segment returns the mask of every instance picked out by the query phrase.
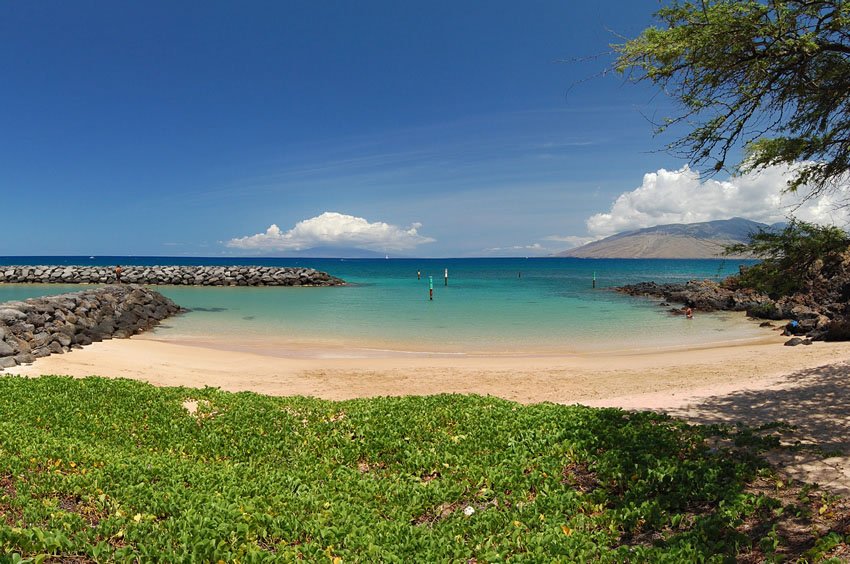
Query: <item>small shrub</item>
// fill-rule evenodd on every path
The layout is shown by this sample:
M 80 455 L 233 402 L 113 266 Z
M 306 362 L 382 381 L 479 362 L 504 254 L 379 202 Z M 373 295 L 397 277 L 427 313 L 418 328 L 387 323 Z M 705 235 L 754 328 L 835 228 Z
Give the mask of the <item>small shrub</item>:
M 762 230 L 749 236 L 749 243 L 731 245 L 725 249 L 726 254 L 749 254 L 762 258 L 762 262 L 742 270 L 737 280 L 741 286 L 751 288 L 767 295 L 774 299 L 793 294 L 804 289 L 807 283 L 817 272 L 828 258 L 832 258 L 847 250 L 850 243 L 847 233 L 838 227 L 830 226 L 821 226 L 793 219 L 782 231 L 770 230 Z

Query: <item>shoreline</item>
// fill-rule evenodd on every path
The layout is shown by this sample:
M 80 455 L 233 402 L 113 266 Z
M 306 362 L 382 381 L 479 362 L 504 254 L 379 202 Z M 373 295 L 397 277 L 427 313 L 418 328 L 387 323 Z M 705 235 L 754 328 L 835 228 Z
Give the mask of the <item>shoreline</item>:
M 2 374 L 36 377 L 44 374 L 130 378 L 159 386 L 216 387 L 233 392 L 248 391 L 267 395 L 315 397 L 331 401 L 384 396 L 429 395 L 448 393 L 490 395 L 525 404 L 545 402 L 663 412 L 696 424 L 743 424 L 753 427 L 782 420 L 792 426 L 780 438 L 785 445 L 801 444 L 807 449 L 768 452 L 768 459 L 788 477 L 817 483 L 837 494 L 850 495 L 850 421 L 845 412 L 850 395 L 850 342 L 829 343 L 819 342 L 809 346 L 785 347 L 783 337 L 775 332 L 766 342 L 670 351 L 612 355 L 566 354 L 555 356 L 444 355 L 440 356 L 374 354 L 357 358 L 328 354 L 324 357 L 308 356 L 296 347 L 276 354 L 228 350 L 226 342 L 206 343 L 160 340 L 146 335 L 103 341 L 69 353 L 37 359 L 33 365 L 13 367 Z
M 184 326 L 181 321 L 165 320 L 163 326 L 139 336 L 144 339 L 241 352 L 257 352 L 271 356 L 281 356 L 274 351 L 282 350 L 295 356 L 325 358 L 328 352 L 348 358 L 395 356 L 458 357 L 538 357 L 639 355 L 692 350 L 698 350 L 775 343 L 782 326 L 763 328 L 758 326 L 763 320 L 748 318 L 744 312 L 706 312 L 724 327 L 725 338 L 720 338 L 710 332 L 718 329 L 700 327 L 699 333 L 689 333 L 691 327 L 683 326 L 685 337 L 673 342 L 666 333 L 663 339 L 655 340 L 623 334 L 593 339 L 582 337 L 560 341 L 541 340 L 536 342 L 491 342 L 481 338 L 470 340 L 464 335 L 447 340 L 436 340 L 433 336 L 419 341 L 405 338 L 383 338 L 355 337 L 335 333 L 321 336 L 306 334 L 292 336 L 253 332 L 230 334 L 224 334 L 193 326 Z
M 360 342 L 350 344 L 340 340 L 321 342 L 306 340 L 294 340 L 283 337 L 239 337 L 225 339 L 217 336 L 163 335 L 147 333 L 134 336 L 138 340 L 142 340 L 223 351 L 250 353 L 279 358 L 349 359 L 372 358 L 526 358 L 553 358 L 638 357 L 648 355 L 765 345 L 783 344 L 788 338 L 774 332 L 755 337 L 703 342 L 607 349 L 601 348 L 574 349 L 547 347 L 532 349 L 526 347 L 521 350 L 475 348 L 468 350 L 441 349 L 437 347 L 415 349 L 415 343 L 397 342 L 382 342 L 371 345 Z
M 606 403 L 612 407 L 625 406 L 625 399 L 642 394 L 667 394 L 670 401 L 658 408 L 676 407 L 686 391 L 715 395 L 721 390 L 735 390 L 776 381 L 789 373 L 850 360 L 850 343 L 816 343 L 809 346 L 783 347 L 785 337 L 773 332 L 755 343 L 751 342 L 659 350 L 546 354 L 526 353 L 429 354 L 330 347 L 318 350 L 291 342 L 285 347 L 275 341 L 254 341 L 252 348 L 238 341 L 219 339 L 192 340 L 168 339 L 149 334 L 95 343 L 73 352 L 37 359 L 35 364 L 8 369 L 5 374 L 126 377 L 164 386 L 214 386 L 231 391 L 252 391 L 273 395 L 306 395 L 335 400 L 388 395 L 455 393 L 478 393 L 526 403 L 546 401 L 558 403 Z

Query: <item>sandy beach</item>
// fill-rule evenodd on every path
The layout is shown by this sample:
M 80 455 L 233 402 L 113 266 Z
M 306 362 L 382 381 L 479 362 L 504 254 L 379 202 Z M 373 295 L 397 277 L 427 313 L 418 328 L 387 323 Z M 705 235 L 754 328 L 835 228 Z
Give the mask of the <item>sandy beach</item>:
M 523 403 L 546 402 L 660 411 L 698 423 L 744 423 L 753 425 L 782 420 L 796 427 L 782 440 L 789 444 L 804 444 L 815 449 L 772 454 L 772 461 L 793 477 L 820 484 L 838 493 L 850 494 L 850 421 L 845 408 L 850 396 L 850 343 L 816 343 L 810 346 L 784 347 L 785 338 L 773 333 L 760 342 L 682 350 L 654 350 L 605 354 L 521 355 L 402 354 L 390 351 L 355 349 L 310 350 L 287 343 L 222 341 L 162 340 L 153 335 L 105 341 L 69 353 L 38 359 L 34 364 L 8 369 L 5 373 L 32 376 L 51 374 L 132 378 L 161 386 L 216 387 L 230 391 L 250 391 L 273 395 L 305 395 L 332 400 L 413 394 L 470 393 L 496 396 Z
M 281 343 L 256 341 L 241 343 L 234 341 L 163 340 L 147 335 L 105 341 L 62 355 L 53 355 L 6 372 L 23 375 L 60 374 L 81 377 L 92 375 L 137 379 L 163 386 L 219 387 L 229 391 L 252 391 L 273 395 L 303 395 L 335 400 L 364 397 L 411 394 L 468 393 L 491 395 L 525 403 L 549 401 L 554 403 L 663 409 L 680 406 L 695 398 L 753 388 L 758 390 L 792 372 L 850 360 L 850 343 L 817 343 L 811 346 L 782 347 L 783 337 L 774 334 L 757 343 L 683 350 L 651 350 L 636 352 L 552 355 L 486 354 L 406 354 L 390 351 L 347 349 L 316 351 Z

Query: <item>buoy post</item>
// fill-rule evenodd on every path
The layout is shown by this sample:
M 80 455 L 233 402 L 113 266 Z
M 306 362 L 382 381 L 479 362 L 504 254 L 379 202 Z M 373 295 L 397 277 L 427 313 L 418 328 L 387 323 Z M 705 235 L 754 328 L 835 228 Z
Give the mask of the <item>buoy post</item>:
M 448 286 L 448 269 L 446 268 L 444 272 L 445 287 L 446 286 Z
M 593 274 L 592 283 L 592 288 L 596 289 L 596 273 L 594 270 Z

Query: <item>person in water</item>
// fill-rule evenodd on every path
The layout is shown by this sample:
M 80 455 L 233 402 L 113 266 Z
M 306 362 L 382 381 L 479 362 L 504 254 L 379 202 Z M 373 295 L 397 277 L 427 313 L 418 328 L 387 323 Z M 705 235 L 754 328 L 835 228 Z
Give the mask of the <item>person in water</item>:
M 120 265 L 117 265 L 114 270 L 116 279 L 116 283 L 120 284 L 121 282 L 121 277 L 122 269 Z
M 693 312 L 692 308 L 688 307 L 687 307 L 685 311 L 686 317 L 688 319 L 693 319 Z

